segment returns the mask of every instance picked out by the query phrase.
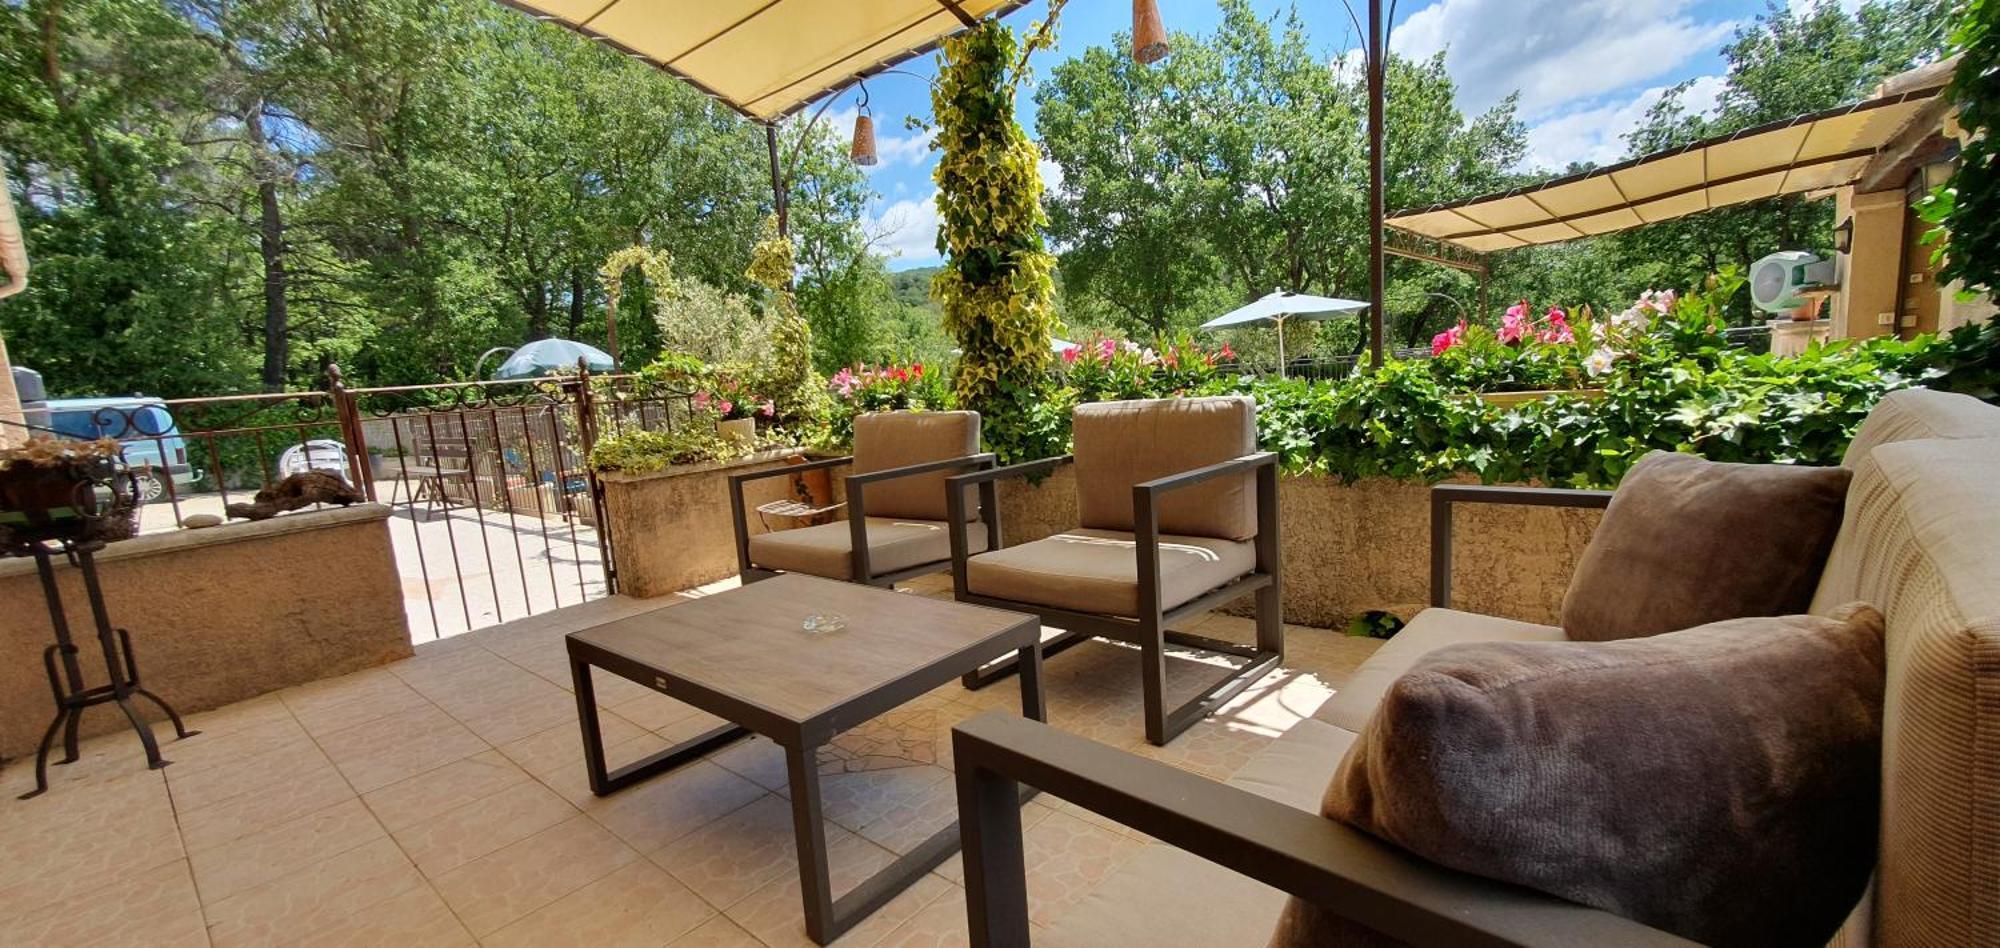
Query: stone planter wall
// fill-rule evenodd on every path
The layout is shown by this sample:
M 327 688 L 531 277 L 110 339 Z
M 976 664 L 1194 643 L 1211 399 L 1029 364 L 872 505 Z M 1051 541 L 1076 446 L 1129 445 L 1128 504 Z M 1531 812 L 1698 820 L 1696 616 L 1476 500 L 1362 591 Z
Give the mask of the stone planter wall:
M 780 449 L 734 461 L 685 466 L 648 474 L 607 473 L 599 476 L 605 491 L 605 508 L 621 593 L 643 599 L 667 595 L 736 575 L 738 569 L 727 480 L 730 475 L 782 467 L 786 457 L 801 453 L 795 449 Z M 755 507 L 787 496 L 789 478 L 772 478 L 746 484 L 745 503 L 751 534 L 765 532 Z
M 1285 614 L 1289 623 L 1340 628 L 1352 614 L 1380 608 L 1408 617 L 1427 604 L 1429 584 L 1429 490 L 1425 485 L 1385 480 L 1368 480 L 1349 485 L 1324 477 L 1285 477 L 1279 481 Z M 1454 608 L 1537 622 L 1554 623 L 1575 562 L 1601 516 L 1600 512 L 1546 508 L 1461 506 L 1457 511 L 1454 557 Z M 1003 536 L 1008 546 L 1044 537 L 1076 525 L 1074 468 L 1065 467 L 1036 487 L 1014 480 L 1001 486 Z
M 130 630 L 143 682 L 186 715 L 310 681 L 356 671 L 412 655 L 400 581 L 393 556 L 385 506 L 371 504 L 287 514 L 262 522 L 235 522 L 212 528 L 147 535 L 110 545 L 95 558 L 111 621 Z M 10 619 L 0 626 L 0 756 L 30 758 L 54 710 L 43 670 L 42 650 L 54 640 L 33 560 L 0 559 L 0 612 Z M 88 683 L 104 683 L 104 666 L 79 573 L 60 561 L 56 571 Z M 85 712 L 82 732 L 90 736 L 127 727 L 116 708 L 106 705 Z

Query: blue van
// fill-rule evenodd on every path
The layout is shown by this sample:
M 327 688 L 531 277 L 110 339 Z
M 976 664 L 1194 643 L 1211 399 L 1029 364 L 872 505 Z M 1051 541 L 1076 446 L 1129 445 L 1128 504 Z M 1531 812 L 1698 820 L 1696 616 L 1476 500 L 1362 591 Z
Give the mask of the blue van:
M 68 437 L 88 440 L 107 437 L 124 441 L 123 458 L 137 479 L 140 496 L 148 502 L 165 496 L 168 478 L 180 490 L 201 480 L 203 472 L 189 464 L 186 443 L 163 399 L 141 396 L 47 400 L 48 427 Z

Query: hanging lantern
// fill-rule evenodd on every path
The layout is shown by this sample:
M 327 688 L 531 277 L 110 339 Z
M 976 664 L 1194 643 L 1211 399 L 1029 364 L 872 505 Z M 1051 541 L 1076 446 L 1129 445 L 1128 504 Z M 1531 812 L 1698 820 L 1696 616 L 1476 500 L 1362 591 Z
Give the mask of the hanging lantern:
M 1134 60 L 1142 64 L 1150 64 L 1165 58 L 1169 52 L 1169 47 L 1156 0 L 1133 0 L 1133 42 L 1132 53 Z
M 861 97 L 855 122 L 850 153 L 850 158 L 854 164 L 865 167 L 877 165 L 878 161 L 873 122 L 865 83 L 858 83 Z
M 854 164 L 861 166 L 875 166 L 878 162 L 873 122 L 871 116 L 865 112 L 857 115 L 855 122 L 850 155 Z

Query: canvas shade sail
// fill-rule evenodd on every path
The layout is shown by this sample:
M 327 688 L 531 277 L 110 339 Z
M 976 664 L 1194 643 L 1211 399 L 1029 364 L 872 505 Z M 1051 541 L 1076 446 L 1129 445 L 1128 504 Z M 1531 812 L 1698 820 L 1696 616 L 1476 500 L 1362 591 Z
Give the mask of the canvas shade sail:
M 1754 200 L 1839 187 L 1855 181 L 1879 151 L 1934 102 L 1942 88 L 1936 85 L 1885 95 L 1856 104 L 1749 129 L 1526 188 L 1401 212 L 1388 217 L 1386 226 L 1477 252 L 1489 252 L 1595 236 Z
M 499 0 L 537 18 L 561 24 L 677 76 L 752 119 L 769 122 L 785 117 L 855 80 L 934 49 L 941 39 L 965 28 L 965 20 L 1010 12 L 1026 0 L 602 0 Z

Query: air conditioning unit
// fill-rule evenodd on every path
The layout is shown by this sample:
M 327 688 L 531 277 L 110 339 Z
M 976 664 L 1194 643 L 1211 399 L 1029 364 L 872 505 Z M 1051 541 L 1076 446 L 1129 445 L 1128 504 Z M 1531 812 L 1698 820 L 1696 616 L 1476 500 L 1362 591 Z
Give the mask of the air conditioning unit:
M 1804 251 L 1786 251 L 1772 254 L 1758 260 L 1751 268 L 1749 281 L 1753 302 L 1759 309 L 1776 314 L 1794 314 L 1811 301 L 1800 291 L 1813 288 L 1832 288 L 1837 280 L 1835 262 Z

